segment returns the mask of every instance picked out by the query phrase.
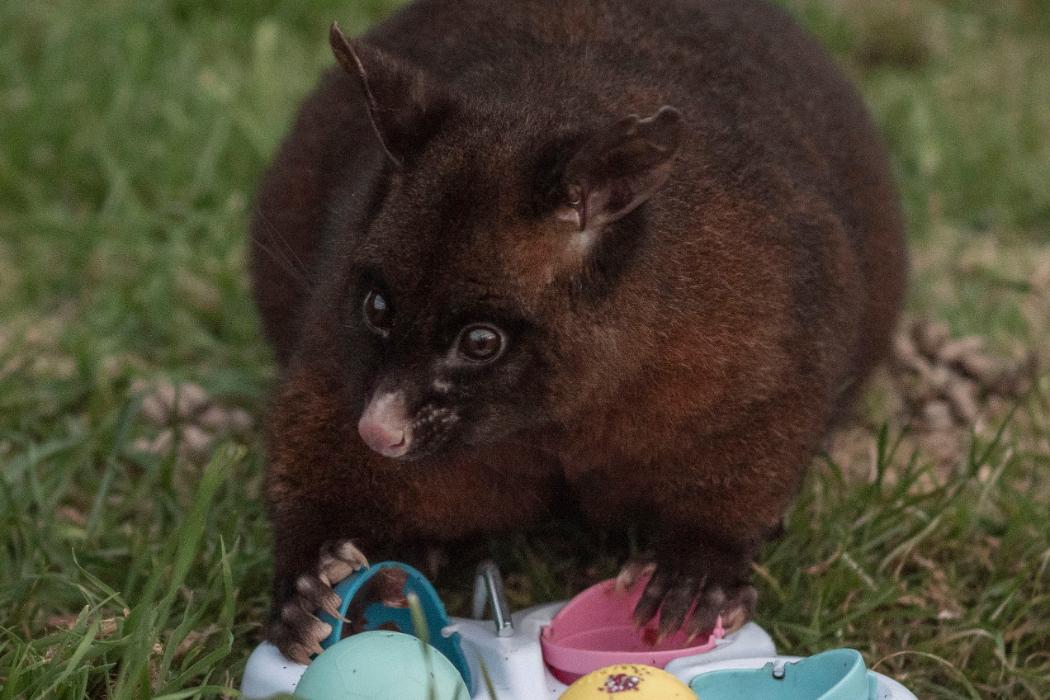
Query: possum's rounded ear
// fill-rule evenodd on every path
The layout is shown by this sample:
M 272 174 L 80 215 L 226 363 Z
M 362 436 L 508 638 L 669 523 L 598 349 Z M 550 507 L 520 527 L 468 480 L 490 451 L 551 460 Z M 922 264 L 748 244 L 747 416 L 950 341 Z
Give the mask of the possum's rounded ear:
M 602 227 L 628 214 L 645 201 L 666 182 L 670 174 L 672 161 L 681 143 L 683 127 L 680 113 L 672 107 L 665 106 L 646 119 L 632 114 L 590 137 L 569 161 L 564 171 L 562 182 L 566 201 L 558 210 L 558 218 L 575 223 L 590 243 Z
M 411 156 L 437 129 L 446 116 L 453 103 L 451 95 L 441 89 L 421 70 L 360 39 L 350 41 L 342 32 L 336 22 L 330 28 L 329 40 L 335 58 L 346 72 L 359 80 L 365 96 L 370 122 L 387 157 L 399 170 Z

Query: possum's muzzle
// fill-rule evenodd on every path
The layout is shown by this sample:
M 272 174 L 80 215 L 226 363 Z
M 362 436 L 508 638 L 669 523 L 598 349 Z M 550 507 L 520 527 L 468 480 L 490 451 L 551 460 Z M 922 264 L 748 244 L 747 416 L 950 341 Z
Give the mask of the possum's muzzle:
M 428 403 L 410 415 L 403 392 L 385 392 L 374 395 L 366 407 L 358 423 L 358 431 L 365 444 L 375 452 L 389 458 L 403 460 L 417 459 L 432 454 L 449 441 L 453 427 L 460 421 L 455 410 Z

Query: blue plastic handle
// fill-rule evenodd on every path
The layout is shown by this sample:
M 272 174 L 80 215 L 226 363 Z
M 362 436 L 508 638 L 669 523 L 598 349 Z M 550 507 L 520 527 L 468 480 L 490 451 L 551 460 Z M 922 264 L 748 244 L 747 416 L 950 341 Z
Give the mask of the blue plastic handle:
M 461 646 L 461 636 L 457 631 L 447 635 L 443 632 L 450 622 L 442 601 L 433 587 L 422 573 L 410 566 L 397 562 L 382 562 L 359 570 L 336 585 L 333 590 L 340 596 L 339 620 L 322 611 L 320 619 L 332 626 L 332 634 L 320 644 L 325 650 L 343 638 L 342 630 L 347 611 L 353 600 L 374 576 L 387 569 L 397 569 L 407 574 L 403 591 L 406 596 L 410 593 L 417 595 L 425 620 L 428 643 L 439 651 L 452 662 L 461 675 L 468 688 L 473 688 L 469 667 Z M 392 625 L 399 631 L 421 637 L 421 630 L 415 630 L 409 608 L 386 606 L 379 602 L 373 602 L 364 610 L 365 630 L 388 629 Z

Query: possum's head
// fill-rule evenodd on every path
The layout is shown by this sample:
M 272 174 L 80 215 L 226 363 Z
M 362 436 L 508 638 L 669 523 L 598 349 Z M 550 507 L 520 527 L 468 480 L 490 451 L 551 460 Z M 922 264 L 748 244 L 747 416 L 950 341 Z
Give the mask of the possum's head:
M 542 424 L 550 417 L 549 390 L 554 382 L 568 382 L 558 337 L 573 333 L 581 293 L 606 285 L 637 243 L 643 204 L 667 179 L 682 133 L 677 111 L 665 106 L 646 119 L 632 116 L 597 124 L 561 124 L 541 108 L 529 115 L 511 113 L 478 97 L 468 100 L 436 85 L 425 73 L 361 41 L 351 43 L 333 26 L 330 42 L 341 65 L 361 82 L 375 134 L 388 162 L 387 185 L 369 215 L 366 229 L 350 256 L 350 276 L 340 319 L 365 373 L 358 432 L 371 449 L 391 458 L 414 459 L 456 443 L 474 445 L 495 441 Z

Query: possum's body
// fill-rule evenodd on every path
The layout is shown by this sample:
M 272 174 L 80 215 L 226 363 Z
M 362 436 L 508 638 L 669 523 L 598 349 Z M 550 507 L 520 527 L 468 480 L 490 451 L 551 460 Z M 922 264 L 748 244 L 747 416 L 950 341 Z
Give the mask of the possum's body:
M 782 12 L 762 2 L 734 0 L 420 0 L 379 26 L 357 44 L 380 103 L 405 84 L 405 99 L 426 102 L 410 126 L 388 123 L 389 157 L 373 128 L 359 77 L 334 69 L 307 101 L 260 190 L 251 251 L 256 297 L 284 374 L 271 420 L 269 499 L 276 540 L 275 603 L 278 612 L 318 571 L 318 554 L 325 541 L 353 538 L 367 551 L 518 526 L 543 515 L 567 488 L 587 516 L 597 520 L 647 519 L 657 530 L 656 574 L 639 611 L 640 619 L 662 605 L 669 620 L 697 596 L 696 629 L 749 606 L 748 563 L 788 507 L 817 445 L 886 348 L 905 287 L 905 258 L 900 213 L 883 148 L 860 99 L 819 47 Z M 667 172 L 654 169 L 641 204 L 609 215 L 601 228 L 564 229 L 576 208 L 560 189 L 596 134 L 627 115 L 653 116 L 665 104 L 678 109 L 680 127 L 660 117 L 642 129 L 681 128 L 663 141 L 677 146 Z M 485 370 L 443 365 L 458 326 L 490 320 L 507 347 Z M 316 634 L 316 622 L 293 611 L 278 617 L 271 636 L 292 654 Z M 391 299 L 395 320 L 378 336 L 361 325 L 361 304 L 372 289 Z M 403 462 L 375 453 L 398 419 L 420 449 Z M 600 179 L 593 165 L 584 182 L 637 183 L 637 178 Z

